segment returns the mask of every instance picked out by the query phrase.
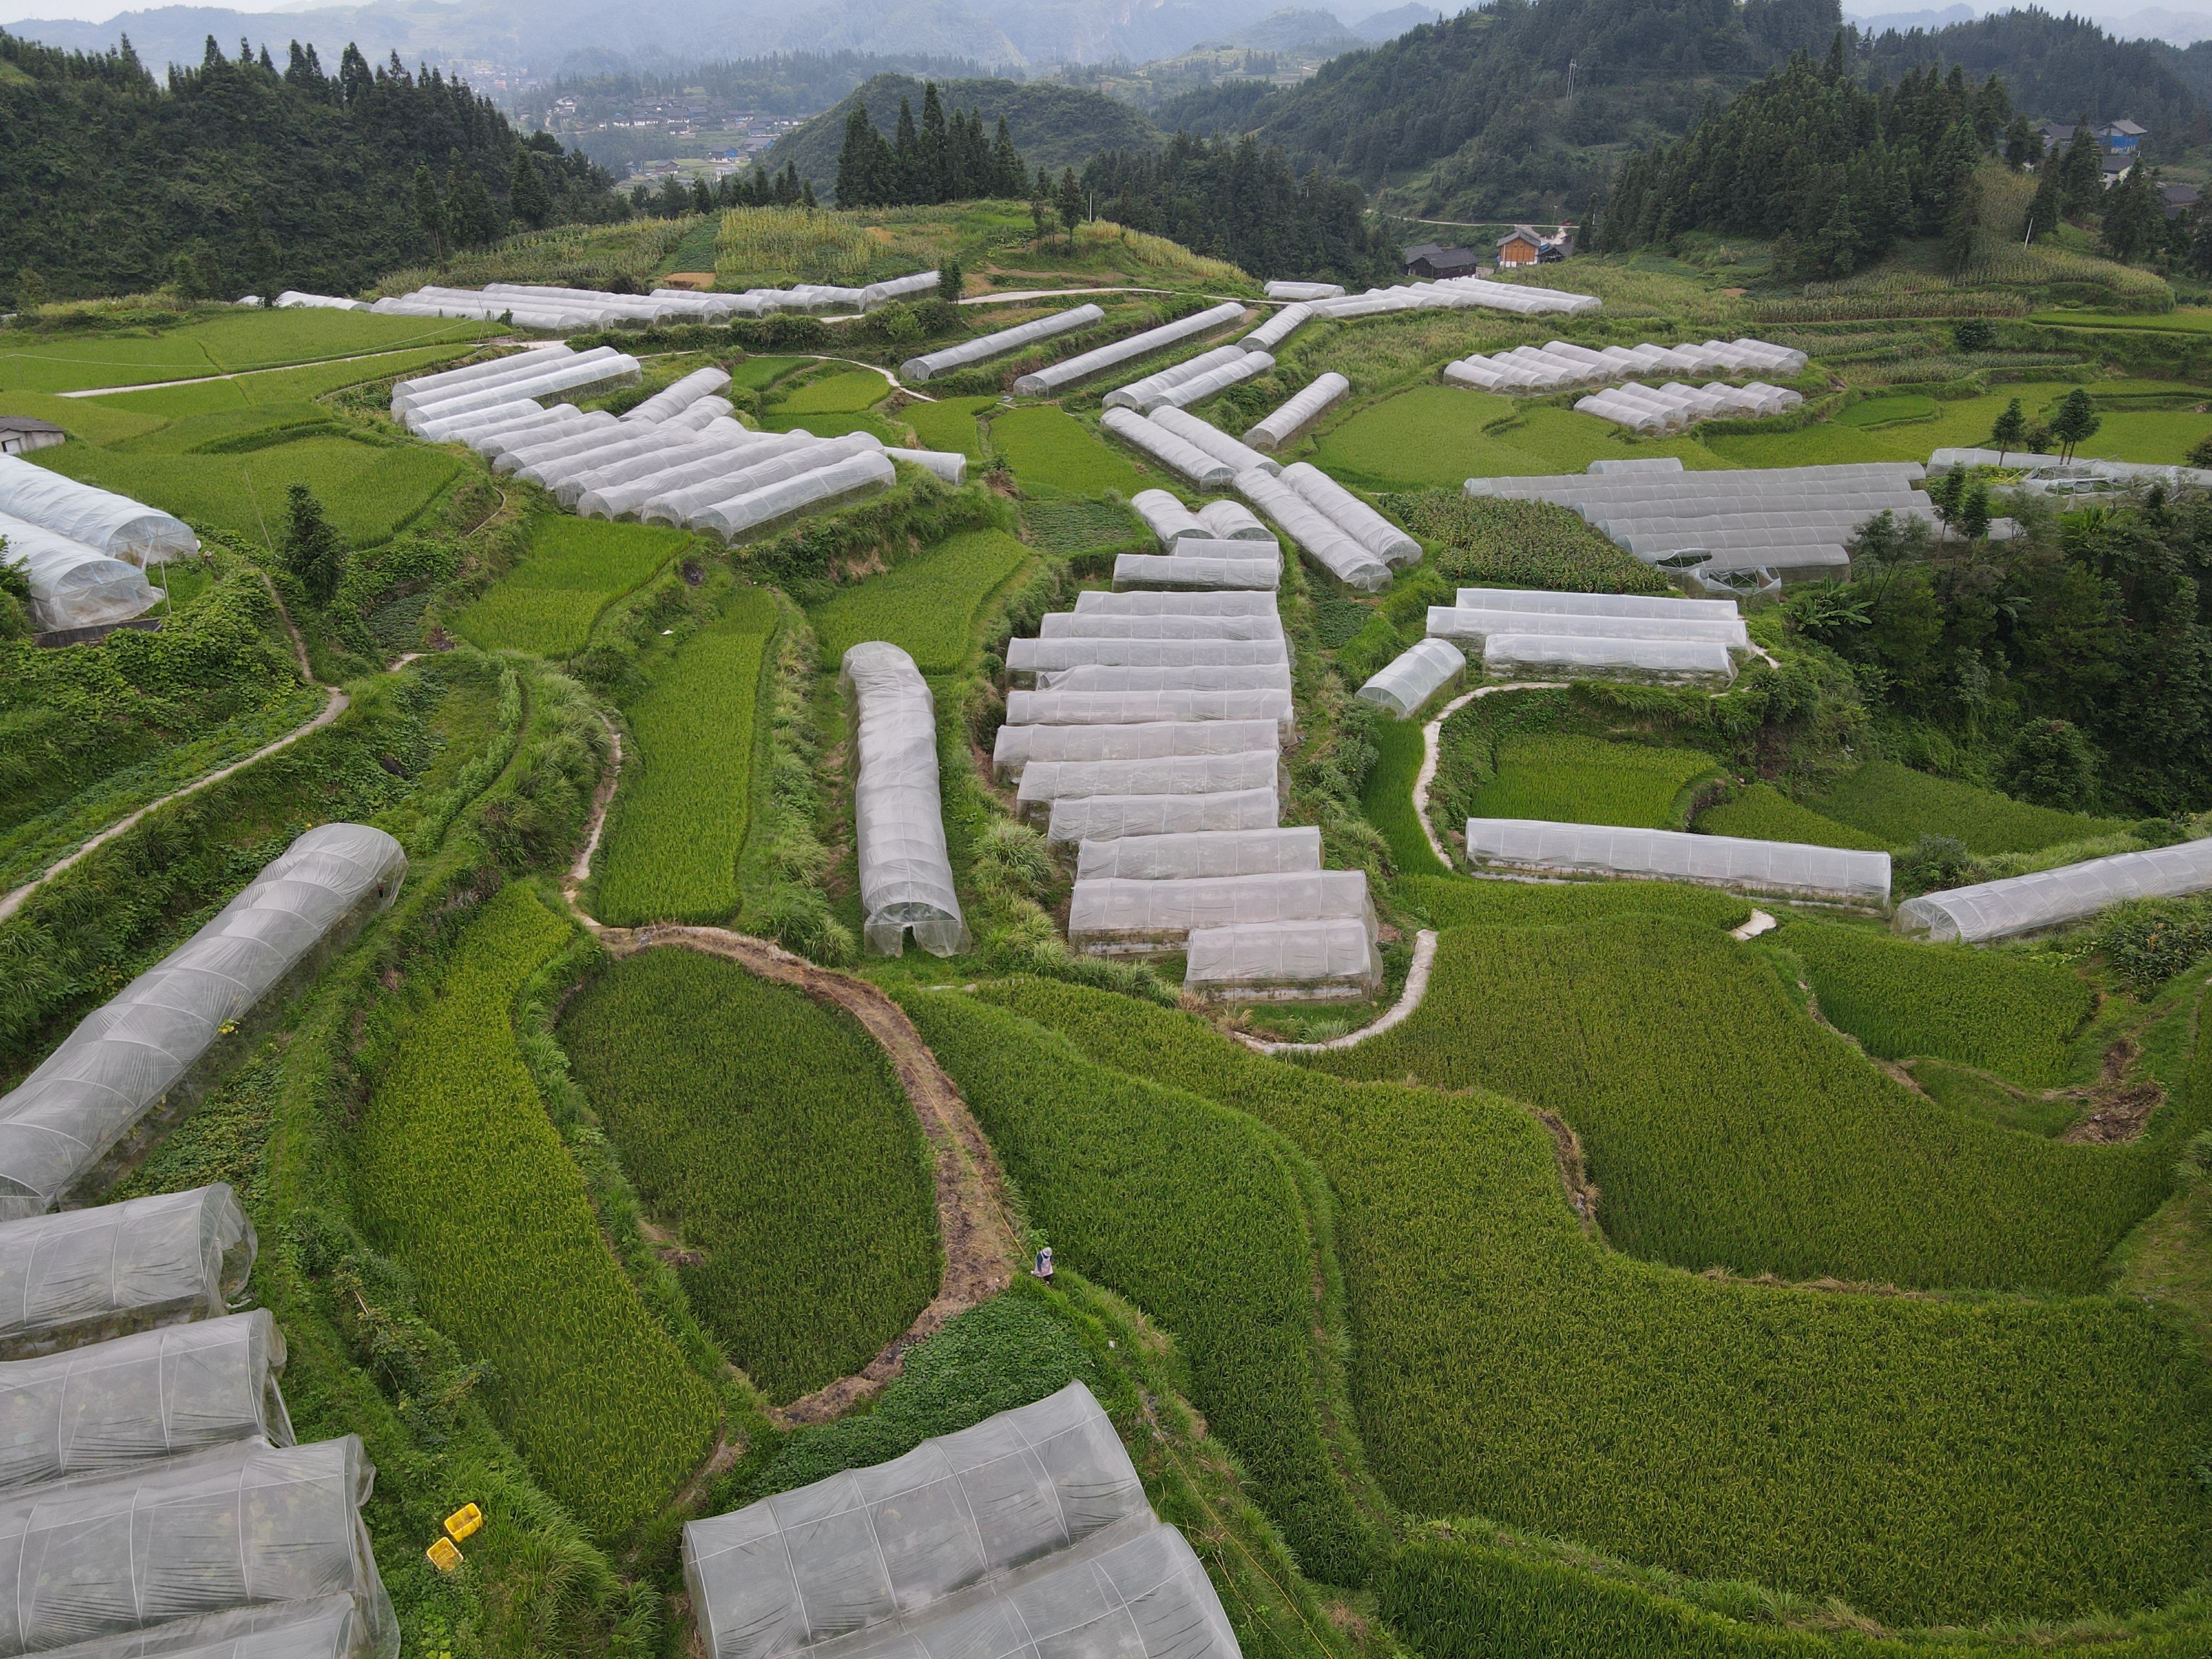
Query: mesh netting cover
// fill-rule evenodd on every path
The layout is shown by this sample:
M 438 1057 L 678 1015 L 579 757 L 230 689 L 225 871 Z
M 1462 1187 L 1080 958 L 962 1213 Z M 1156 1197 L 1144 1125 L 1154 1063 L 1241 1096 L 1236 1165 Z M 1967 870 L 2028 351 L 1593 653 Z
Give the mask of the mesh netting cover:
M 855 791 L 855 836 L 867 945 L 881 955 L 899 955 L 908 927 L 923 950 L 943 957 L 966 947 L 968 933 L 954 885 L 943 820 L 934 705 L 929 687 L 907 652 L 885 641 L 866 641 L 850 647 L 842 659 L 842 681 L 854 706 L 854 744 L 859 763 Z
M 10 1358 L 49 1352 L 155 1326 L 217 1316 L 245 1285 L 258 1246 L 254 1231 L 229 1184 L 220 1182 L 195 1189 L 0 1224 L 0 1354 Z
M 2113 904 L 2136 898 L 2179 896 L 2212 890 L 2212 837 L 2149 851 L 2124 854 L 2008 878 L 1921 895 L 1899 905 L 1896 920 L 1899 930 L 1940 939 L 1972 942 L 2010 937 L 2083 920 Z
M 1474 862 L 1516 868 L 1679 880 L 1761 892 L 1798 894 L 1875 904 L 1887 903 L 1891 879 L 1890 854 L 1797 843 L 1633 828 L 1502 818 L 1470 818 L 1467 829 L 1467 852 Z

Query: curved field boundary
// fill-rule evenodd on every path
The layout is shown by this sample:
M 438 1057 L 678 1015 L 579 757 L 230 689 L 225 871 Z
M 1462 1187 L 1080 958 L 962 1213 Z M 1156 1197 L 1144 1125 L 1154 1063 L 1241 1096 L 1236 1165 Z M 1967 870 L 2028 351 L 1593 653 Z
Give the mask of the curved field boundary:
M 888 1055 L 933 1152 L 935 1198 L 945 1267 L 938 1293 L 910 1324 L 860 1370 L 767 1414 L 781 1427 L 828 1421 L 872 1396 L 902 1373 L 904 1350 L 933 1334 L 951 1318 L 996 1294 L 1010 1284 L 1019 1251 L 1001 1170 L 958 1089 L 940 1067 L 908 1018 L 883 990 L 867 981 L 821 967 L 770 942 L 723 928 L 670 924 L 630 928 L 606 927 L 583 910 L 576 897 L 599 845 L 623 759 L 619 737 L 610 722 L 611 763 L 594 796 L 586 840 L 563 888 L 571 911 L 612 956 L 623 957 L 650 948 L 674 945 L 726 959 L 762 977 L 794 987 L 854 1018 Z
M 1441 724 L 1471 702 L 1494 694 L 1515 690 L 1565 689 L 1565 683 L 1518 682 L 1482 686 L 1465 693 L 1447 703 L 1423 728 L 1424 757 L 1412 793 L 1417 820 L 1435 855 L 1448 871 L 1454 868 L 1452 859 L 1436 835 L 1429 817 L 1429 792 L 1438 764 Z
M 1437 931 L 1424 928 L 1416 934 L 1414 951 L 1406 985 L 1398 1001 L 1370 1024 L 1339 1037 L 1319 1042 L 1270 1042 L 1240 1032 L 1233 1034 L 1246 1046 L 1262 1054 L 1314 1053 L 1351 1048 L 1404 1021 L 1419 1007 L 1426 993 L 1438 941 Z
M 86 398 L 203 384 L 283 372 L 297 368 L 330 366 L 333 363 L 366 362 L 447 343 L 436 341 L 419 341 L 413 344 L 386 348 L 375 352 L 264 367 L 170 380 L 58 392 L 53 395 L 64 398 Z M 458 341 L 452 343 L 473 349 L 515 343 L 513 340 L 489 339 L 474 342 Z M 527 347 L 557 342 L 524 342 Z
M 312 719 L 256 750 L 149 803 L 95 833 L 36 876 L 0 898 L 0 921 L 12 915 L 40 888 L 109 841 L 128 831 L 149 813 L 193 794 L 293 744 L 304 737 L 334 722 L 350 706 L 348 694 L 336 687 L 324 686 L 328 695 L 324 708 Z M 265 574 L 260 578 L 270 593 L 289 637 L 301 676 L 311 684 L 316 684 L 303 641 Z

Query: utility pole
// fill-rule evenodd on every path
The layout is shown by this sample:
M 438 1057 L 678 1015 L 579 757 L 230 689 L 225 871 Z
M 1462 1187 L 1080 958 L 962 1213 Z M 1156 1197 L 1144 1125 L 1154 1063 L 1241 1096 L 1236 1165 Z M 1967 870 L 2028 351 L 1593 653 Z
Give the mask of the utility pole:
M 1575 78 L 1577 67 L 1577 60 L 1571 57 L 1568 70 L 1570 80 L 1570 94 L 1573 95 L 1575 89 Z

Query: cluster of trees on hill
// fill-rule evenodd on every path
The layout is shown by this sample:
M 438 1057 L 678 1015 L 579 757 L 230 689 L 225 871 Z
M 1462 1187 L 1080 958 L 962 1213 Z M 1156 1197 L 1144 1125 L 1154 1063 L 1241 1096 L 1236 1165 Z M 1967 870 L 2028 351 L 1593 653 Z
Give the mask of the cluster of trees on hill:
M 2101 750 L 2105 799 L 2166 814 L 2200 806 L 2212 790 L 2212 506 L 2167 502 L 2156 489 L 2142 507 L 2098 508 L 2030 526 L 2028 537 L 1996 551 L 1968 525 L 1933 543 L 1918 528 L 1876 521 L 1854 547 L 1854 580 L 1839 586 L 1809 590 L 1796 603 L 1808 630 L 1853 663 L 1867 694 L 1904 714 L 1961 733 L 2003 730 L 2021 720 L 2071 722 Z
M 926 83 L 919 125 L 908 99 L 902 95 L 894 138 L 887 142 L 872 121 L 864 103 L 856 103 L 848 114 L 836 166 L 835 199 L 840 207 L 931 204 L 991 197 L 1019 198 L 1029 193 L 1029 178 L 1004 114 L 998 118 L 995 137 L 987 137 L 979 112 L 956 108 L 948 118 L 935 82 Z
M 0 303 L 20 302 L 26 282 L 41 299 L 148 291 L 171 283 L 193 295 L 270 294 L 285 286 L 347 293 L 451 246 L 477 245 L 513 228 L 619 219 L 630 211 L 602 170 L 543 135 L 524 141 L 491 102 L 434 70 L 411 75 L 396 59 L 373 69 L 357 48 L 347 47 L 335 74 L 326 73 L 312 49 L 295 46 L 281 70 L 265 49 L 228 58 L 210 39 L 203 64 L 157 82 L 127 48 L 100 55 L 54 52 L 0 32 L 0 131 L 6 134 L 7 164 L 0 168 L 0 222 L 10 228 L 0 256 Z
M 633 198 L 639 210 L 665 218 L 675 218 L 732 207 L 778 205 L 814 207 L 818 204 L 811 183 L 800 178 L 794 164 L 787 163 L 781 173 L 772 173 L 757 161 L 749 173 L 727 173 L 711 185 L 702 179 L 665 178 L 655 191 L 638 191 Z
M 1955 64 L 1948 75 L 1917 68 L 1877 94 L 1859 84 L 1850 73 L 1844 40 L 1838 33 L 1823 67 L 1802 52 L 1723 108 L 1711 109 L 1680 143 L 1658 145 L 1625 161 L 1583 240 L 1593 251 L 1621 252 L 1698 229 L 1772 237 L 1778 276 L 1837 277 L 1881 257 L 1899 237 L 1945 234 L 1957 259 L 1963 262 L 1977 210 L 1974 171 L 2013 132 L 2017 142 L 2024 133 L 2003 84 L 1993 76 L 1975 87 Z
M 1383 230 L 1369 223 L 1364 197 L 1357 186 L 1318 167 L 1297 176 L 1282 146 L 1263 146 L 1251 137 L 1206 140 L 1180 132 L 1158 153 L 1110 152 L 1096 157 L 1084 170 L 1079 183 L 1097 214 L 1133 229 L 1164 235 L 1207 256 L 1228 259 L 1251 271 L 1328 275 L 1352 283 L 1387 280 L 1397 271 L 1395 251 Z

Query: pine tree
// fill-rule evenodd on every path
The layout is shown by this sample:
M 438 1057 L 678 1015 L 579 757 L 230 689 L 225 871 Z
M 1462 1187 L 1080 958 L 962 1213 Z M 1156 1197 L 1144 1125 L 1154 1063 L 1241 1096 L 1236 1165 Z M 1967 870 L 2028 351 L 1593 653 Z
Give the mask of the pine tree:
M 2001 467 L 2007 453 L 2020 448 L 2025 436 L 2027 424 L 2020 398 L 2011 398 L 2006 408 L 1996 419 L 1990 434 L 1990 442 L 1999 449 Z
M 956 301 L 961 297 L 964 284 L 964 274 L 957 260 L 946 260 L 941 264 L 937 293 L 939 299 L 949 301 Z
M 2070 461 L 2076 447 L 2094 435 L 2102 424 L 2087 390 L 2077 386 L 2068 393 L 2051 422 L 2051 436 L 2061 444 L 2061 459 Z
M 2007 163 L 2016 168 L 2034 165 L 2042 159 L 2043 145 L 2041 136 L 2031 126 L 2025 114 L 2015 114 L 2006 131 L 2004 154 Z
M 909 100 L 902 95 L 892 146 L 896 180 L 895 195 L 889 198 L 893 204 L 917 204 L 924 202 L 924 174 L 920 142 Z
M 834 191 L 836 204 L 842 208 L 881 205 L 876 153 L 882 142 L 863 104 L 857 101 L 848 117 L 843 142 L 837 161 Z
M 2059 181 L 2066 211 L 2079 215 L 2094 212 L 2100 207 L 2102 187 L 2101 151 L 2086 116 L 2078 122 L 2059 163 Z
M 2047 233 L 2058 224 L 2064 199 L 2060 158 L 2054 155 L 2045 160 L 2039 169 L 2038 186 L 2028 210 L 2025 240 L 2031 243 L 2036 235 Z
M 1054 206 L 1073 246 L 1075 229 L 1085 218 L 1085 200 L 1083 190 L 1072 168 L 1066 168 L 1054 198 Z
M 554 202 L 529 148 L 518 146 L 509 185 L 509 206 L 515 217 L 531 229 L 542 228 L 551 220 Z
M 2138 162 L 2121 181 L 2106 192 L 2100 238 L 2109 256 L 2124 263 L 2130 263 L 2151 254 L 2162 239 L 2165 227 L 2161 192 L 2154 172 Z
M 280 554 L 286 568 L 300 580 L 313 603 L 319 607 L 328 605 L 343 579 L 346 562 L 345 550 L 325 515 L 323 507 L 306 484 L 295 483 L 288 489 L 289 520 Z
M 922 204 L 939 204 L 953 198 L 953 184 L 951 149 L 944 107 L 934 82 L 926 82 L 919 135 L 919 159 L 918 192 L 915 199 Z
M 1013 143 L 1006 118 L 1002 114 L 999 118 L 993 149 L 993 180 L 989 192 L 995 197 L 1014 198 L 1020 197 L 1024 191 L 1025 170 Z
M 448 231 L 446 210 L 428 164 L 417 164 L 414 181 L 416 222 L 425 240 L 428 243 L 434 262 L 445 263 Z

